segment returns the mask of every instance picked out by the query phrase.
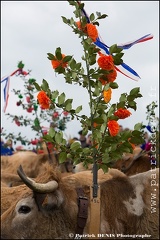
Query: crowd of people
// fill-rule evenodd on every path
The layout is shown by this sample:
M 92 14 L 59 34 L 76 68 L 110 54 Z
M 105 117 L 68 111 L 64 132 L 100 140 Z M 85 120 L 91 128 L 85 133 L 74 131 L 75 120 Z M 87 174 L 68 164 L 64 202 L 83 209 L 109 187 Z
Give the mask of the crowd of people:
M 73 137 L 73 138 L 68 140 L 68 148 L 73 142 L 78 141 L 80 143 L 82 148 L 87 148 L 92 146 L 92 134 L 90 133 L 87 135 L 83 135 L 83 131 L 81 130 L 77 133 L 79 134 L 79 138 L 77 137 Z M 3 139 L 1 139 L 1 155 L 11 155 L 16 151 L 24 150 L 25 149 L 16 147 L 14 151 L 13 145 L 13 143 L 12 139 L 8 139 L 5 143 Z M 147 146 L 148 146 L 150 142 L 150 138 L 148 132 L 144 132 L 144 137 L 145 143 L 140 146 L 144 151 Z M 123 128 L 123 127 L 121 124 L 120 127 L 119 132 L 130 130 L 129 128 Z
M 13 142 L 11 139 L 8 139 L 5 143 L 4 141 L 1 137 L 1 155 L 12 155 L 14 153 Z

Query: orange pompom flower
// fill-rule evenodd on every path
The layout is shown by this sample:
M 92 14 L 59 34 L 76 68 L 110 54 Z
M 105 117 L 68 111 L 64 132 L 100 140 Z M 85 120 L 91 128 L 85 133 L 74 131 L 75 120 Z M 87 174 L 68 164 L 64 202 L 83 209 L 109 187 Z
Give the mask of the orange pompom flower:
M 62 60 L 57 60 L 59 59 L 55 60 L 51 60 L 51 62 L 53 69 L 55 69 L 60 66 L 64 68 L 67 67 L 68 63 L 67 62 L 63 63 L 63 59 L 65 56 L 66 55 L 62 54 Z
M 108 90 L 104 90 L 103 93 L 104 100 L 107 104 L 111 99 L 111 97 L 112 91 L 110 87 Z
M 120 119 L 124 119 L 130 116 L 131 114 L 131 112 L 129 110 L 121 108 L 120 108 L 113 114 L 116 116 Z
M 107 83 L 107 79 L 104 75 L 103 79 L 102 77 L 98 79 L 101 83 L 102 85 L 106 85 L 108 82 Z
M 51 101 L 44 91 L 40 91 L 37 96 L 38 101 L 42 108 L 45 109 L 49 109 L 49 106 Z
M 117 72 L 115 68 L 113 68 L 112 71 L 105 75 L 100 78 L 99 77 L 99 81 L 101 81 L 102 85 L 106 85 L 107 83 L 115 81 L 117 76 Z
M 110 82 L 111 82 L 115 81 L 117 76 L 117 72 L 115 68 L 113 68 L 111 72 L 110 71 L 108 75 L 107 73 L 107 77 L 106 75 L 107 78 L 107 81 Z
M 86 24 L 87 33 L 89 37 L 94 41 L 92 42 L 96 42 L 96 40 L 98 37 L 98 32 L 96 26 L 90 23 Z
M 107 124 L 109 132 L 111 136 L 116 136 L 118 134 L 119 130 L 119 128 L 120 128 L 118 123 L 116 123 L 118 122 L 114 120 L 110 120 L 110 122 L 109 120 Z
M 108 55 L 100 54 L 100 56 L 97 61 L 98 64 L 100 68 L 104 69 L 105 70 L 110 70 L 114 69 L 114 61 L 112 56 L 110 55 Z
M 91 23 L 87 23 L 83 28 L 82 25 L 80 21 L 79 21 L 77 22 L 76 22 L 78 29 L 82 30 L 84 33 L 88 33 L 86 34 L 94 41 L 92 42 L 96 42 L 96 40 L 98 37 L 98 32 L 96 26 Z
M 83 28 L 82 25 L 80 21 L 77 21 L 76 24 L 79 30 L 81 30 L 85 33 L 87 33 L 86 24 Z

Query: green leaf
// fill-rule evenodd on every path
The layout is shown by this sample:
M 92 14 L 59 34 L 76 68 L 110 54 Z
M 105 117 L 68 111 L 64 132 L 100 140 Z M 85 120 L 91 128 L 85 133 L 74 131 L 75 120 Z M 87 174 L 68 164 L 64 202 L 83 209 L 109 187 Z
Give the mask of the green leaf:
M 105 14 L 103 14 L 96 19 L 103 19 L 109 16 Z
M 57 144 L 60 144 L 62 142 L 63 136 L 62 132 L 57 132 L 55 135 L 55 140 Z
M 122 101 L 126 101 L 127 99 L 126 94 L 125 93 L 121 94 L 121 95 L 119 99 L 120 103 Z
M 56 99 L 59 94 L 58 90 L 57 90 L 53 92 L 52 93 L 52 99 Z
M 118 84 L 115 82 L 110 82 L 109 86 L 113 89 L 114 89 L 118 88 Z
M 117 44 L 113 44 L 109 49 L 110 54 L 116 53 L 120 53 L 123 49 L 119 47 L 117 47 Z
M 135 123 L 134 130 L 138 130 L 138 131 L 142 129 L 142 125 L 144 124 L 141 123 L 137 123 L 136 125 Z
M 76 70 L 79 70 L 80 69 L 82 64 L 81 63 L 77 63 L 76 66 Z
M 33 84 L 38 91 L 41 91 L 41 88 L 38 83 L 34 82 Z
M 95 89 L 93 95 L 94 96 L 99 96 L 100 92 L 101 92 L 98 86 L 96 85 L 95 84 Z
M 67 112 L 68 110 L 68 112 L 72 109 L 72 105 L 73 99 L 67 99 L 64 103 L 64 105 L 66 109 Z
M 49 88 L 48 82 L 44 79 L 43 78 L 42 85 L 41 86 L 42 90 L 47 91 Z
M 135 96 L 133 95 L 128 95 L 127 98 L 128 101 L 133 101 L 135 98 Z
M 137 144 L 138 145 L 143 143 L 144 141 L 144 139 L 140 137 L 134 137 L 136 136 L 132 137 L 131 138 L 129 141 L 134 144 Z
M 129 107 L 134 109 L 136 112 L 137 107 L 136 106 L 136 102 L 134 101 L 129 101 L 128 103 Z
M 120 101 L 122 102 L 117 103 L 117 109 L 122 108 L 126 107 L 125 106 L 125 102 L 124 101 Z
M 103 119 L 98 117 L 99 118 L 94 118 L 93 122 L 97 123 L 98 124 L 103 124 L 104 122 L 104 120 Z
M 89 18 L 90 18 L 91 23 L 93 20 L 94 22 L 95 17 L 93 13 L 92 13 Z
M 72 103 L 68 102 L 65 107 L 67 109 L 65 110 L 69 112 L 72 108 Z
M 123 63 L 123 61 L 120 57 L 116 55 L 117 56 L 113 56 L 114 62 L 115 65 L 119 65 Z
M 78 142 L 73 142 L 70 147 L 70 149 L 74 151 L 81 147 L 81 144 Z
M 72 58 L 71 63 L 70 61 L 69 65 L 72 70 L 74 70 L 76 66 L 76 61 Z
M 66 95 L 65 97 L 65 93 L 62 93 L 62 94 L 58 96 L 58 104 L 60 105 L 64 103 Z
M 43 136 L 43 139 L 49 142 L 52 142 L 53 140 L 51 136 L 47 134 Z
M 60 74 L 65 72 L 65 68 L 64 68 L 61 66 L 57 67 L 55 70 L 55 72 L 58 72 Z
M 62 163 L 66 161 L 67 157 L 67 153 L 65 152 L 60 152 L 59 157 L 58 158 L 60 163 Z
M 49 61 L 50 60 L 56 60 L 55 56 L 53 54 L 49 53 L 47 53 Z
M 63 63 L 68 62 L 72 59 L 72 56 L 65 56 L 63 59 Z
M 78 113 L 82 110 L 82 105 L 78 106 L 75 110 L 76 115 Z
M 56 132 L 55 132 L 54 128 L 51 127 L 49 130 L 48 134 L 53 138 L 54 137 Z
M 63 21 L 65 24 L 69 23 L 68 19 L 63 16 L 61 16 Z
M 61 48 L 59 46 L 57 49 L 56 47 L 55 55 L 58 60 L 62 60 Z
M 139 89 L 141 88 L 137 87 L 135 88 L 130 91 L 130 95 L 137 95 L 139 93 Z
M 108 172 L 108 166 L 106 164 L 102 164 L 98 166 L 103 170 L 104 173 Z
M 76 72 L 72 72 L 72 78 L 75 80 L 77 77 L 77 73 Z
M 17 66 L 19 69 L 23 69 L 24 67 L 24 65 L 22 61 L 20 61 Z
M 139 135 L 140 137 L 142 133 L 140 131 L 136 130 L 134 130 L 133 132 L 132 130 L 132 135 L 136 137 L 137 136 L 138 137 Z

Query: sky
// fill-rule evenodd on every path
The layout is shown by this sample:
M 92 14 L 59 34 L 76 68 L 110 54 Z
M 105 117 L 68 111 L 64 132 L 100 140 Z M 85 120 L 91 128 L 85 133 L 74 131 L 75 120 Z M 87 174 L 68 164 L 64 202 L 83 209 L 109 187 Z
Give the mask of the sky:
M 66 84 L 62 74 L 56 76 L 47 57 L 47 53 L 54 53 L 56 48 L 60 47 L 62 51 L 65 55 L 73 55 L 76 61 L 82 61 L 83 50 L 78 36 L 73 33 L 71 28 L 62 22 L 62 16 L 69 18 L 73 17 L 76 20 L 73 13 L 74 7 L 69 5 L 68 1 L 1 1 L 1 78 L 11 74 L 17 67 L 18 62 L 22 60 L 25 65 L 24 70 L 32 70 L 30 77 L 35 78 L 40 85 L 43 79 L 47 80 L 51 90 L 57 90 L 66 94 L 66 98 L 73 98 L 73 109 L 82 104 L 83 108 L 81 113 L 88 116 L 89 112 L 88 99 L 88 94 L 86 90 L 76 85 Z M 135 81 L 118 72 L 116 81 L 120 87 L 112 93 L 111 104 L 117 102 L 121 93 L 129 93 L 132 88 L 139 87 L 143 97 L 136 100 L 137 104 L 137 110 L 130 109 L 132 114 L 128 119 L 118 121 L 123 127 L 133 129 L 135 124 L 139 122 L 147 124 L 146 117 L 146 106 L 153 101 L 158 101 L 158 107 L 156 111 L 156 116 L 159 116 L 159 53 L 159 1 L 82 1 L 85 5 L 85 9 L 88 14 L 100 12 L 109 16 L 99 21 L 100 25 L 98 31 L 103 41 L 109 46 L 116 44 L 125 43 L 139 38 L 147 34 L 153 34 L 153 39 L 135 45 L 131 48 L 124 51 L 123 61 L 137 72 L 140 77 L 139 81 Z M 34 133 L 28 127 L 18 127 L 7 117 L 3 111 L 3 91 L 4 85 L 1 83 L 1 126 L 9 132 L 20 133 L 28 138 L 34 137 Z M 21 109 L 16 106 L 17 99 L 11 89 L 24 89 L 23 84 L 20 78 L 13 76 L 10 80 L 10 95 L 6 113 L 21 115 Z M 75 120 L 68 123 L 63 135 L 68 139 L 74 137 L 79 137 L 78 133 L 81 128 L 81 123 Z M 49 123 L 46 123 L 46 127 L 49 127 Z

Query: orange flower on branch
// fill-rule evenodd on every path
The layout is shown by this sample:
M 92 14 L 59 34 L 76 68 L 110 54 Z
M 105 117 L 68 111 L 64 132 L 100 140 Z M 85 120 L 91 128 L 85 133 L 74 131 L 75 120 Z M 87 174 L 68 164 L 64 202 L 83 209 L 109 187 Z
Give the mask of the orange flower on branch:
M 63 62 L 63 60 L 65 56 L 66 55 L 62 54 L 62 60 L 57 60 L 59 59 L 55 60 L 51 60 L 51 62 L 53 69 L 55 69 L 59 67 L 60 66 L 64 68 L 67 67 L 68 63 L 67 62 Z
M 108 90 L 104 90 L 103 93 L 104 100 L 107 104 L 111 99 L 111 97 L 112 91 L 110 87 Z
M 116 72 L 115 68 L 113 68 L 112 71 L 111 71 L 107 74 L 103 76 L 100 78 L 99 77 L 99 81 L 101 81 L 102 85 L 106 85 L 107 83 L 115 81 L 117 76 L 117 70 Z
M 79 21 L 77 22 L 76 22 L 78 29 L 84 31 L 82 32 L 87 33 L 86 24 L 83 28 L 81 22 Z
M 110 55 L 105 55 L 101 53 L 99 54 L 100 56 L 97 61 L 98 64 L 100 68 L 104 69 L 105 70 L 110 70 L 114 69 L 114 61 L 112 56 Z
M 87 23 L 83 28 L 80 21 L 79 21 L 77 22 L 76 22 L 78 29 L 82 30 L 82 31 L 88 35 L 93 41 L 94 43 L 98 37 L 98 32 L 96 26 L 91 23 Z
M 98 32 L 95 25 L 94 25 L 90 23 L 89 23 L 87 24 L 86 25 L 87 33 L 89 37 L 94 41 L 92 42 L 96 42 L 96 40 L 98 37 Z
M 110 122 L 109 120 L 107 124 L 109 132 L 111 136 L 116 136 L 118 134 L 119 130 L 119 128 L 120 128 L 118 123 L 116 123 L 118 122 L 114 120 L 110 120 Z
M 45 109 L 49 109 L 49 104 L 50 106 L 51 101 L 44 91 L 40 91 L 37 96 L 38 101 L 42 108 Z
M 131 112 L 129 110 L 121 108 L 120 108 L 113 114 L 116 116 L 120 119 L 124 119 L 130 116 L 131 114 Z

